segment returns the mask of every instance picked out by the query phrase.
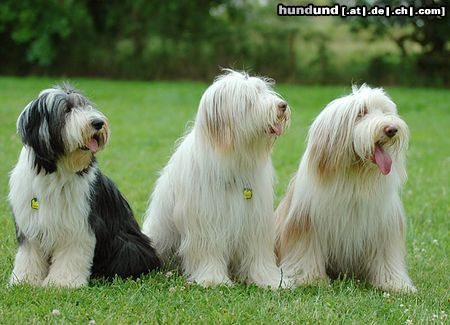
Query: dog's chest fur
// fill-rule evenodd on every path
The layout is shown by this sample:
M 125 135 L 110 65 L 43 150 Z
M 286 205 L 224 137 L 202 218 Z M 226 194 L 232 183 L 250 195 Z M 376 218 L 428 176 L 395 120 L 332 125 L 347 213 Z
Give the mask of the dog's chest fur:
M 398 213 L 402 211 L 400 199 L 396 191 L 395 176 L 382 176 L 372 181 L 370 190 L 363 189 L 358 178 L 352 178 L 340 179 L 337 183 L 326 186 L 309 187 L 309 199 L 311 203 L 311 218 L 327 262 L 327 267 L 331 273 L 352 273 L 357 275 L 365 272 L 365 268 L 380 247 L 380 243 L 388 239 L 392 232 L 398 231 L 401 217 Z M 345 190 L 339 190 L 340 186 L 345 186 Z
M 173 198 L 172 218 L 182 244 L 181 249 L 186 246 L 192 245 L 199 237 L 203 239 L 200 245 L 213 245 L 221 248 L 225 258 L 230 258 L 236 252 L 243 253 L 254 239 L 261 232 L 267 232 L 267 242 L 273 240 L 271 231 L 274 227 L 273 204 L 273 170 L 270 158 L 251 167 L 245 166 L 237 166 L 236 161 L 227 157 L 219 157 L 216 152 L 205 146 L 195 147 L 194 138 L 191 133 L 180 146 L 169 162 L 160 181 L 159 191 L 166 187 L 172 192 Z
M 69 242 L 73 238 L 84 236 L 94 236 L 89 227 L 88 218 L 90 211 L 90 185 L 95 177 L 95 171 L 93 167 L 89 172 L 80 175 L 73 173 L 58 171 L 48 174 L 42 172 L 36 175 L 28 151 L 25 147 L 21 153 L 18 163 L 11 173 L 10 184 L 10 201 L 17 225 L 22 235 L 29 240 L 38 240 L 44 253 L 49 254 L 54 246 L 62 241 Z M 37 199 L 38 207 L 32 207 L 32 199 Z
M 175 209 L 175 216 L 178 212 L 185 216 L 200 218 L 202 222 L 207 222 L 224 232 L 225 230 L 232 237 L 246 234 L 255 227 L 255 222 L 261 221 L 271 215 L 273 199 L 273 171 L 270 159 L 254 168 L 240 169 L 229 165 L 219 160 L 213 154 L 209 157 L 205 154 L 200 155 L 201 159 L 180 159 L 190 155 L 176 155 L 174 162 L 170 167 L 172 176 L 181 174 L 182 181 L 180 185 L 179 180 L 173 180 L 174 183 L 179 183 L 177 187 L 179 196 Z M 173 171 L 173 167 L 186 166 L 181 170 Z M 187 207 L 194 211 L 186 211 Z

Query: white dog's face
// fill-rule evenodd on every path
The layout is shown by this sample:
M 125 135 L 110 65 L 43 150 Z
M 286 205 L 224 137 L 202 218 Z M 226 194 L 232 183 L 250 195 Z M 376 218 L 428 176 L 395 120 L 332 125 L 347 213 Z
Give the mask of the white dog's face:
M 37 99 L 28 104 L 18 119 L 17 126 L 18 131 L 22 138 L 23 143 L 33 149 L 36 157 L 35 164 L 39 172 L 42 168 L 47 172 L 55 172 L 57 163 L 62 162 L 65 166 L 74 171 L 82 170 L 90 164 L 95 153 L 107 144 L 109 137 L 109 129 L 106 117 L 94 108 L 87 98 L 82 95 L 76 90 L 67 85 L 42 91 Z
M 266 141 L 272 139 L 271 144 L 275 137 L 281 135 L 288 124 L 290 116 L 290 109 L 287 103 L 271 88 L 272 82 L 267 79 L 251 77 L 243 73 L 230 70 L 218 77 L 212 85 L 205 91 L 200 102 L 197 121 L 208 138 L 212 140 L 213 145 L 222 150 L 229 150 L 250 145 L 256 141 Z
M 363 84 L 359 89 L 353 88 L 353 94 L 335 100 L 328 105 L 315 120 L 310 130 L 309 137 L 309 144 L 312 158 L 319 168 L 320 173 L 332 170 L 338 170 L 347 167 L 361 166 L 367 170 L 376 165 L 383 175 L 390 174 L 393 159 L 401 159 L 408 144 L 408 128 L 405 122 L 398 116 L 395 104 L 380 88 L 372 89 Z
M 109 139 L 109 131 L 108 122 L 105 116 L 89 104 L 85 106 L 79 106 L 69 109 L 66 116 L 66 123 L 63 132 L 63 138 L 65 139 L 66 147 L 66 152 L 71 152 L 80 149 L 85 151 L 89 151 L 94 154 L 105 146 Z

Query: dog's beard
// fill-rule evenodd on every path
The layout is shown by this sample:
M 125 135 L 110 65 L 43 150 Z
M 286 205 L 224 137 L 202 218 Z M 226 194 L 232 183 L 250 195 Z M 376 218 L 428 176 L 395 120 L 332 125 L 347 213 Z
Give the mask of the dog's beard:
M 383 175 L 387 175 L 390 174 L 394 161 L 398 160 L 401 153 L 400 147 L 398 141 L 392 141 L 385 143 L 378 141 L 374 143 L 365 147 L 363 152 L 359 152 L 355 150 L 355 146 L 353 144 L 353 158 L 350 160 L 356 161 L 356 164 L 352 164 L 352 166 L 361 168 L 367 172 L 370 171 L 375 171 L 379 172 Z
M 83 145 L 80 145 L 80 149 L 87 151 L 89 151 L 93 154 L 95 154 L 105 146 L 108 140 L 109 134 L 107 127 L 103 127 L 102 129 L 88 136 L 82 141 Z
M 384 175 L 388 175 L 391 171 L 392 167 L 394 161 L 398 160 L 398 156 L 402 154 L 407 146 L 408 132 L 406 124 L 402 120 L 395 116 L 391 116 L 387 119 L 383 119 L 379 118 L 371 123 L 371 119 L 369 119 L 360 125 L 355 126 L 355 132 L 353 135 L 353 148 L 356 156 L 367 163 L 364 165 L 375 165 L 379 171 Z M 391 124 L 395 125 L 399 132 L 392 138 L 387 137 L 384 133 L 382 129 Z
M 289 112 L 277 116 L 277 112 L 273 110 L 273 107 L 269 107 L 265 117 L 261 115 L 259 123 L 256 119 L 242 124 L 247 127 L 247 129 L 243 129 L 233 138 L 237 139 L 241 138 L 244 141 L 236 143 L 236 148 L 241 154 L 245 151 L 245 155 L 251 156 L 256 160 L 260 160 L 264 161 L 266 159 L 278 137 L 282 135 L 287 128 L 289 123 Z M 249 129 L 248 125 L 254 124 L 254 126 Z
M 275 135 L 276 136 L 280 136 L 287 127 L 289 118 L 288 113 L 286 113 L 278 117 L 277 115 L 277 117 L 274 121 L 269 124 L 269 131 L 268 129 L 269 134 Z
M 90 165 L 95 155 L 98 151 L 102 150 L 108 141 L 109 135 L 109 130 L 105 123 L 104 127 L 98 131 L 93 132 L 91 126 L 89 126 L 82 132 L 84 135 L 81 140 L 75 141 L 65 150 L 69 151 L 60 159 L 60 163 L 67 169 L 75 172 L 82 171 Z
M 90 151 L 81 149 L 77 149 L 67 154 L 66 154 L 60 158 L 59 163 L 66 169 L 73 172 L 78 172 L 83 170 L 87 168 L 91 163 L 94 158 L 94 154 Z

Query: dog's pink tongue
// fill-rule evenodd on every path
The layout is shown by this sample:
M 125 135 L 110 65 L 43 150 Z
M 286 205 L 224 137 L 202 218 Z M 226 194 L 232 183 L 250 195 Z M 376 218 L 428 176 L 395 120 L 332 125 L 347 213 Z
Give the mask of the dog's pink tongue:
M 273 126 L 272 127 L 273 133 L 274 133 L 278 136 L 280 136 L 282 132 L 282 126 L 280 125 L 275 125 Z
M 382 147 L 377 145 L 375 148 L 374 156 L 373 156 L 372 160 L 379 168 L 382 174 L 385 175 L 389 174 L 391 170 L 391 166 L 392 162 L 391 158 L 388 153 L 386 153 Z
M 95 138 L 91 138 L 86 144 L 86 146 L 91 152 L 96 153 L 98 150 L 98 146 L 99 148 L 97 140 Z

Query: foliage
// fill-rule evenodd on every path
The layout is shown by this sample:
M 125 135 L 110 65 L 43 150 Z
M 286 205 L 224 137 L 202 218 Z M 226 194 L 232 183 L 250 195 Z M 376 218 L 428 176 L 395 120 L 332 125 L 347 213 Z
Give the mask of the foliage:
M 450 60 L 449 62 L 450 51 L 448 46 L 449 40 L 449 21 L 447 17 L 424 16 L 392 16 L 388 17 L 372 16 L 373 17 L 358 18 L 354 19 L 356 29 L 369 28 L 373 31 L 373 37 L 389 36 L 397 45 L 401 51 L 401 57 L 402 61 L 398 66 L 415 64 L 418 72 L 423 77 L 433 78 L 440 84 L 449 84 L 450 80 Z M 356 3 L 360 5 L 365 5 L 371 8 L 376 6 L 381 7 L 389 6 L 395 8 L 402 6 L 412 6 L 416 9 L 421 8 L 444 8 L 448 16 L 450 4 L 447 0 L 415 0 L 406 2 L 402 0 L 357 0 Z M 408 43 L 414 43 L 420 46 L 422 50 L 419 54 L 415 56 L 408 52 Z
M 412 83 L 444 86 L 449 84 L 448 49 L 448 19 L 373 17 L 357 19 L 343 19 L 335 17 L 279 17 L 276 13 L 277 1 L 223 0 L 179 1 L 135 0 L 112 1 L 102 0 L 65 0 L 31 1 L 1 0 L 0 5 L 0 61 L 0 74 L 40 74 L 145 79 L 183 79 L 210 80 L 217 72 L 219 67 L 245 68 L 284 81 L 310 83 L 345 83 L 361 79 L 374 83 Z M 354 46 L 364 41 L 361 31 L 369 32 L 372 40 L 364 40 L 367 49 L 376 40 L 382 44 L 392 42 L 398 45 L 396 51 L 373 50 L 377 53 L 360 53 L 356 51 L 347 55 L 348 49 L 341 42 L 343 37 L 351 40 Z M 361 3 L 398 5 L 403 1 L 357 0 Z M 409 43 L 415 43 L 419 49 L 408 51 Z M 415 0 L 415 5 L 426 4 L 431 0 Z M 303 0 L 294 3 L 306 5 L 310 1 Z M 359 31 L 352 35 L 347 26 Z M 323 0 L 320 4 L 332 4 L 330 0 Z M 438 5 L 444 0 L 435 0 Z
M 0 32 L 9 33 L 11 41 L 19 45 L 26 45 L 26 57 L 29 62 L 35 62 L 40 66 L 46 67 L 55 62 L 57 56 L 65 52 L 58 49 L 61 45 L 69 43 L 69 37 L 71 42 L 81 42 L 79 35 L 88 32 L 92 23 L 85 7 L 73 0 L 61 1 L 41 1 L 25 0 L 23 1 L 2 1 L 0 4 Z M 9 48 L 3 46 L 3 55 L 7 55 Z

